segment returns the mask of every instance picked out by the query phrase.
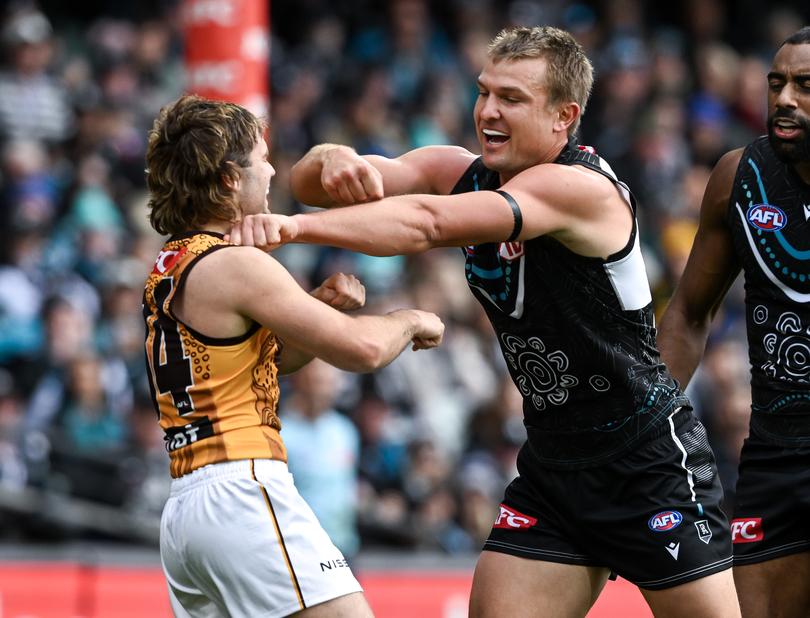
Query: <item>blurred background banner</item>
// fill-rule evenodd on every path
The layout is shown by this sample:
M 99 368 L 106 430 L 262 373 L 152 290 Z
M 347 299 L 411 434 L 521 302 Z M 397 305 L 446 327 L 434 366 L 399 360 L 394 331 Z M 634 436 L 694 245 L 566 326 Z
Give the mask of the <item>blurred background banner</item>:
M 261 117 L 267 116 L 268 110 L 269 4 L 263 0 L 185 0 L 182 4 L 182 21 L 185 38 L 185 59 L 187 74 L 187 91 L 212 99 L 232 101 L 246 107 Z

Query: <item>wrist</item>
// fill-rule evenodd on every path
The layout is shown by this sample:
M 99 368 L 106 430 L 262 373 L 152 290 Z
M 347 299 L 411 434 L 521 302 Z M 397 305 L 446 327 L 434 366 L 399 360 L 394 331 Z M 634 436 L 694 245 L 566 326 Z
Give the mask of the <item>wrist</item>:
M 325 164 L 332 156 L 349 155 L 358 156 L 353 147 L 337 144 L 324 144 L 319 147 L 318 153 L 321 164 Z
M 420 329 L 420 319 L 418 313 L 411 309 L 400 309 L 391 313 L 391 315 L 398 315 L 404 323 L 406 335 L 411 339 Z
M 307 226 L 306 225 L 307 217 L 303 214 L 296 214 L 289 217 L 292 224 L 291 229 L 289 229 L 289 237 L 286 242 L 304 242 L 307 240 L 305 231 Z

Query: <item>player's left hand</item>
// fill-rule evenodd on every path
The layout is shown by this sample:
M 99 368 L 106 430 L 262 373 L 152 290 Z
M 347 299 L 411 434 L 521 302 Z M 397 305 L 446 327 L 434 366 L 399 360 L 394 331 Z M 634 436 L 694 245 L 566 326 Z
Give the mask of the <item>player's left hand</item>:
M 349 311 L 363 307 L 365 303 L 365 289 L 361 282 L 353 275 L 341 273 L 334 273 L 310 293 L 314 297 L 338 310 Z

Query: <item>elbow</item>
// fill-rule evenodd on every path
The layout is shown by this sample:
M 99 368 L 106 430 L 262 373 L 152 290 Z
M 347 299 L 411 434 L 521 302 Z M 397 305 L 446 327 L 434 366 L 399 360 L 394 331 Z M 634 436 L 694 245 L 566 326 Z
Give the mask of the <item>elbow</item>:
M 409 247 L 409 253 L 418 253 L 441 245 L 444 239 L 439 216 L 433 209 L 423 204 L 419 204 L 414 219 L 414 224 L 412 228 L 413 233 L 413 237 Z
M 370 373 L 386 365 L 391 359 L 387 358 L 385 352 L 384 348 L 381 344 L 370 339 L 365 339 L 358 337 L 353 340 L 351 347 L 345 349 L 333 359 L 324 359 L 338 368 L 355 373 Z
M 356 352 L 354 360 L 355 367 L 352 371 L 359 373 L 369 373 L 381 368 L 390 362 L 390 359 L 386 358 L 385 352 L 383 347 L 379 342 L 368 340 L 366 341 L 358 341 Z

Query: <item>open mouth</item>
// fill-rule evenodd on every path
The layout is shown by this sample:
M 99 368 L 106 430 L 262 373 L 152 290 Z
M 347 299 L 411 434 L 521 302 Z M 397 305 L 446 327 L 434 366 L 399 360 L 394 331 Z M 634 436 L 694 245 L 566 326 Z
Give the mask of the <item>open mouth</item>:
M 508 134 L 496 130 L 490 129 L 482 129 L 482 133 L 483 133 L 486 144 L 492 146 L 497 146 L 509 141 L 510 137 Z
M 785 140 L 790 140 L 795 139 L 800 136 L 803 131 L 803 127 L 794 121 L 783 118 L 778 118 L 773 121 L 773 132 L 776 137 Z

